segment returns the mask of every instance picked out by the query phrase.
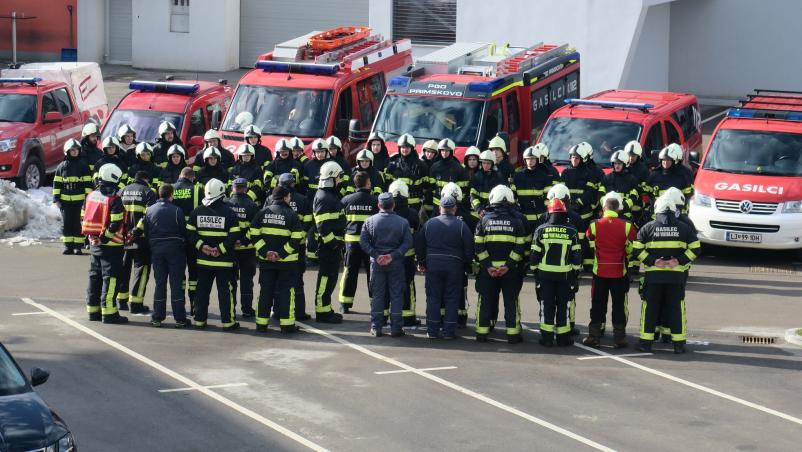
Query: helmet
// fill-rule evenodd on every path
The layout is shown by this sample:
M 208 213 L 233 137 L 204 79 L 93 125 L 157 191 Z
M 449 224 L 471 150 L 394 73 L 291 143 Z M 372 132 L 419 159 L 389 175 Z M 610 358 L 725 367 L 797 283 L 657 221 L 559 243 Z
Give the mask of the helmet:
M 400 180 L 396 180 L 391 183 L 388 190 L 394 196 L 399 196 L 407 198 L 409 197 L 409 193 L 408 186 L 404 181 Z
M 342 146 L 341 140 L 337 137 L 332 135 L 326 139 L 326 145 L 328 148 L 335 147 L 341 150 Z
M 475 156 L 478 158 L 480 157 L 481 153 L 480 149 L 475 146 L 470 146 L 465 152 L 463 159 L 463 160 L 468 157 L 471 156 Z
M 580 143 L 575 145 L 571 147 L 569 151 L 569 155 L 576 155 L 580 157 L 583 162 L 588 160 L 592 155 L 592 147 L 589 143 L 585 142 Z
M 119 183 L 122 176 L 122 172 L 120 168 L 115 164 L 111 163 L 107 163 L 102 165 L 98 171 L 98 174 L 101 181 L 113 183 Z
M 121 141 L 123 137 L 123 136 L 129 133 L 133 134 L 135 137 L 136 133 L 133 128 L 131 128 L 128 124 L 124 124 L 118 128 L 117 132 L 117 136 Z
M 507 151 L 506 144 L 505 140 L 501 137 L 497 135 L 490 140 L 488 147 L 488 149 L 499 148 L 506 153 Z
M 118 139 L 112 135 L 107 137 L 102 141 L 101 148 L 103 149 L 114 146 L 114 147 L 118 148 L 120 147 L 120 143 Z
M 221 158 L 221 154 L 219 150 L 215 147 L 211 146 L 206 149 L 205 150 L 203 154 L 203 159 L 204 161 L 211 157 L 215 157 L 219 160 Z
M 546 144 L 541 142 L 534 145 L 533 147 L 535 150 L 535 154 L 537 157 L 541 157 L 547 159 L 550 157 L 550 151 L 547 145 Z
M 68 152 L 71 149 L 76 148 L 80 150 L 81 149 L 81 145 L 79 141 L 75 139 L 71 138 L 66 141 L 63 146 L 63 151 L 66 156 Z
M 567 209 L 563 201 L 559 199 L 554 199 L 549 203 L 548 210 L 547 208 L 548 213 L 566 213 Z
M 643 152 L 642 147 L 638 141 L 632 140 L 627 143 L 624 148 L 624 152 L 630 155 L 636 155 L 642 157 Z
M 374 156 L 373 152 L 367 149 L 362 149 L 364 150 L 359 151 L 356 157 L 356 161 L 366 160 L 370 160 L 371 164 L 374 162 Z
M 261 132 L 260 128 L 256 126 L 251 124 L 252 125 L 249 125 L 245 128 L 244 133 L 245 138 L 256 137 L 261 137 Z M 245 113 L 249 113 L 247 112 L 242 112 Z
M 535 148 L 535 147 L 532 146 L 525 149 L 523 154 L 523 158 L 525 159 L 532 158 L 538 158 L 537 152 Z
M 166 121 L 162 121 L 159 126 L 158 129 L 158 134 L 160 137 L 162 136 L 169 131 L 176 132 L 176 129 L 174 125 L 170 122 Z
M 604 195 L 604 196 L 601 201 L 602 206 L 605 204 L 608 199 L 614 199 L 618 201 L 618 206 L 620 207 L 616 210 L 621 210 L 623 206 L 623 199 L 621 195 L 617 192 L 611 191 Z
M 135 153 L 138 158 L 142 153 L 148 153 L 153 156 L 153 149 L 151 145 L 145 142 L 141 142 L 139 143 L 138 143 L 135 149 Z
M 454 149 L 455 149 L 455 145 L 454 141 L 448 138 L 445 138 L 438 143 L 437 148 L 439 150 L 447 149 L 453 153 Z
M 235 121 L 242 129 L 243 127 L 246 131 L 248 126 L 252 125 L 254 119 L 253 114 L 247 111 L 245 111 L 238 114 L 235 118 Z
M 455 198 L 459 202 L 461 202 L 463 198 L 463 193 L 461 188 L 457 184 L 453 182 L 449 182 L 442 188 L 441 193 L 441 198 L 444 198 L 446 196 L 451 196 Z
M 323 151 L 327 152 L 328 155 L 328 148 L 325 141 L 322 139 L 318 138 L 313 142 L 311 147 L 312 151 L 312 152 Z
M 670 187 L 665 191 L 661 197 L 665 197 L 667 198 L 676 205 L 684 205 L 686 200 L 685 196 L 682 191 L 675 187 Z
M 277 153 L 284 151 L 290 152 L 291 148 L 290 141 L 286 139 L 282 138 L 283 139 L 280 139 L 276 142 L 275 149 Z
M 566 185 L 562 183 L 558 183 L 553 186 L 547 193 L 547 200 L 560 199 L 564 200 L 572 198 L 571 197 L 570 191 Z
M 664 213 L 670 211 L 676 214 L 677 210 L 677 206 L 672 200 L 665 196 L 659 196 L 655 202 L 654 213 Z
M 423 153 L 427 150 L 431 150 L 435 152 L 437 151 L 437 141 L 435 140 L 428 140 L 422 145 L 421 149 L 421 153 Z
M 167 152 L 168 157 L 175 154 L 181 155 L 183 159 L 184 158 L 186 157 L 186 153 L 184 149 L 181 145 L 177 144 L 172 144 L 169 148 Z
M 292 138 L 288 140 L 288 145 L 293 149 L 302 149 L 304 148 L 304 144 L 302 140 L 300 138 L 296 137 L 292 137 Z
M 616 163 L 620 163 L 626 165 L 628 162 L 627 154 L 625 151 L 619 150 L 620 151 L 616 151 L 610 156 L 610 161 L 612 164 Z
M 677 163 L 682 162 L 684 155 L 682 148 L 678 143 L 672 143 L 668 145 L 667 144 L 666 149 L 668 149 L 668 155 Z
M 378 132 L 372 132 L 369 136 L 367 140 L 368 147 L 372 142 L 372 141 L 379 140 L 383 143 L 384 143 L 384 139 L 380 136 Z
M 495 163 L 496 159 L 495 153 L 493 151 L 489 150 L 484 150 L 486 151 L 482 151 L 479 157 L 480 162 L 481 161 L 490 161 L 494 163 Z
M 255 155 L 255 150 L 253 146 L 249 144 L 243 144 L 238 147 L 237 151 L 237 155 L 238 157 L 244 155 L 251 155 L 251 156 Z
M 82 138 L 90 135 L 94 135 L 99 133 L 98 125 L 93 122 L 89 122 L 83 126 L 81 134 Z
M 342 168 L 337 162 L 333 161 L 328 161 L 321 166 L 319 174 L 319 180 L 332 179 L 339 177 L 343 172 Z
M 398 147 L 409 146 L 413 148 L 414 148 L 416 143 L 414 138 L 412 135 L 405 133 L 400 136 L 397 142 Z
M 220 140 L 221 138 L 220 134 L 215 130 L 214 129 L 210 129 L 205 133 L 203 138 L 205 142 L 213 139 L 217 139 Z
M 203 204 L 208 206 L 215 201 L 223 197 L 225 193 L 226 188 L 224 183 L 218 179 L 212 178 L 205 184 L 204 191 L 204 197 Z
M 499 204 L 505 202 L 510 204 L 514 204 L 514 195 L 512 190 L 508 187 L 504 185 L 497 185 L 490 191 L 488 199 L 490 204 Z

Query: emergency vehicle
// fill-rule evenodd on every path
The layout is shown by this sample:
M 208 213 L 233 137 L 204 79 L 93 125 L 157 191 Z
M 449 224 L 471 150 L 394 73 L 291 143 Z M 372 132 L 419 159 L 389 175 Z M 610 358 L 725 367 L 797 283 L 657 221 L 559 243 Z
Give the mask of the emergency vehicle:
M 151 81 L 136 80 L 129 83 L 130 92 L 120 100 L 102 129 L 101 134 L 103 138 L 116 134 L 120 126 L 127 123 L 136 133 L 136 141 L 154 143 L 158 138 L 158 126 L 163 121 L 169 121 L 175 126 L 187 152 L 187 158 L 191 161 L 198 149 L 203 146 L 203 135 L 209 128 L 217 128 L 231 100 L 233 90 L 224 79 L 217 82 L 187 80 Z
M 685 151 L 685 165 L 691 165 L 691 157 L 698 158 L 702 143 L 701 120 L 697 97 L 693 94 L 665 92 L 626 90 L 607 90 L 582 99 L 565 99 L 562 105 L 550 104 L 553 111 L 538 141 L 546 144 L 550 151 L 551 160 L 561 169 L 569 164 L 568 152 L 573 145 L 584 141 L 590 143 L 594 149 L 594 162 L 610 171 L 610 157 L 615 151 L 623 149 L 628 141 L 637 140 L 642 145 L 644 162 L 651 167 L 660 166 L 657 160 L 660 149 L 671 143 L 680 144 Z
M 797 250 L 802 255 L 802 92 L 771 90 L 755 90 L 739 107 L 731 108 L 716 128 L 707 147 L 695 180 L 695 194 L 691 201 L 689 214 L 698 230 L 699 239 L 704 243 L 736 247 Z
M 349 139 L 349 130 L 359 129 L 361 124 L 372 124 L 389 78 L 408 69 L 412 62 L 410 40 L 387 40 L 367 27 L 342 27 L 326 32 L 315 31 L 303 36 L 275 45 L 273 51 L 259 56 L 254 67 L 239 80 L 231 107 L 226 114 L 221 130 L 224 146 L 234 152 L 243 141 L 243 130 L 252 123 L 261 129 L 263 136 L 262 143 L 272 149 L 280 138 L 298 136 L 305 144 L 309 153 L 313 139 L 334 135 L 341 139 L 344 153 L 349 156 L 359 143 L 360 138 Z
M 491 43 L 472 43 L 462 42 L 450 45 L 416 60 L 414 69 L 391 80 L 372 130 L 384 138 L 391 155 L 397 151 L 396 142 L 402 133 L 410 133 L 415 137 L 419 148 L 428 139 L 440 140 L 447 137 L 456 143 L 455 156 L 461 160 L 466 149 L 470 146 L 486 148 L 490 140 L 498 134 L 506 140 L 511 164 L 519 163 L 521 153 L 535 138 L 548 117 L 548 105 L 579 95 L 579 54 L 567 45 L 536 44 L 528 47 L 497 47 Z

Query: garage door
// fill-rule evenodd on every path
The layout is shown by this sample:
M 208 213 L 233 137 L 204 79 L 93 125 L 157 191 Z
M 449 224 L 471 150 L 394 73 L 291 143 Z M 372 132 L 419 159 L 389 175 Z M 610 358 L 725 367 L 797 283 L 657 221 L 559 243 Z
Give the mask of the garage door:
M 108 0 L 108 19 L 109 17 L 108 32 L 109 45 L 108 54 L 108 62 L 118 64 L 130 64 L 132 57 L 132 0 Z
M 368 0 L 338 1 L 300 0 L 276 2 L 270 2 L 262 0 L 241 0 L 240 43 L 240 67 L 252 67 L 258 55 L 271 51 L 275 44 L 306 34 L 311 31 L 320 30 L 349 25 L 368 25 Z

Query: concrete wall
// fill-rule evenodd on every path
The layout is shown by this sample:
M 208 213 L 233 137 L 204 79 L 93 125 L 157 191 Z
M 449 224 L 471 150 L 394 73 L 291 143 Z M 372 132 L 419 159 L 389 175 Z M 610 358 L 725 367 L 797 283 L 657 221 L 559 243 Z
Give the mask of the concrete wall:
M 657 4 L 650 6 L 646 5 L 642 11 L 636 32 L 632 39 L 633 43 L 626 64 L 624 65 L 622 77 L 619 87 L 629 89 L 658 90 L 666 91 L 669 86 L 669 33 L 671 16 L 670 4 Z
M 239 0 L 193 0 L 190 7 L 189 20 L 189 33 L 170 32 L 170 11 L 169 2 L 162 0 L 135 0 L 133 5 L 132 52 L 132 66 L 143 68 L 174 69 L 205 71 L 227 71 L 238 67 L 239 41 Z
M 79 0 L 77 7 L 78 12 L 77 19 L 77 27 L 78 61 L 97 62 L 101 63 L 104 62 L 105 47 L 105 29 L 104 25 L 106 20 L 106 0 Z

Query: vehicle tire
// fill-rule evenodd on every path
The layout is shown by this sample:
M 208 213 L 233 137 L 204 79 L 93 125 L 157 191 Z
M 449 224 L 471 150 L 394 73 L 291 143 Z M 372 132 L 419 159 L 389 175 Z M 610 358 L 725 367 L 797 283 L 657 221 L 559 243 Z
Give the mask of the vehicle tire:
M 35 156 L 29 156 L 23 166 L 21 175 L 17 180 L 17 187 L 23 190 L 34 189 L 40 188 L 45 176 L 44 167 L 40 159 Z

